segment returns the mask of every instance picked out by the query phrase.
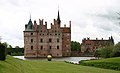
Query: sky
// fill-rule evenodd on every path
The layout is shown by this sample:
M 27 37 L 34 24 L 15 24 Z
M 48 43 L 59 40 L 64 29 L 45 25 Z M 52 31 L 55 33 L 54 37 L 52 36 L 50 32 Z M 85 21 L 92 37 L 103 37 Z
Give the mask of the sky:
M 113 36 L 114 40 L 115 44 L 116 43 L 120 42 L 120 0 L 0 0 L 0 34 L 1 40 L 2 42 L 6 42 L 14 47 L 17 46 L 24 47 L 24 39 L 23 32 L 25 29 L 25 24 L 27 24 L 30 18 L 30 14 L 31 16 L 32 21 L 36 20 L 38 24 L 39 20 L 40 19 L 44 19 L 45 22 L 46 20 L 48 24 L 48 28 L 50 28 L 50 23 L 53 23 L 53 19 L 56 19 L 58 10 L 59 8 L 61 22 L 61 26 L 64 26 L 65 23 L 69 28 L 69 21 L 71 21 L 71 39 L 72 41 L 76 41 L 81 43 L 83 38 L 91 37 L 89 38 L 92 39 L 96 39 L 96 38 L 100 39 L 102 38 L 107 39 L 111 36 Z

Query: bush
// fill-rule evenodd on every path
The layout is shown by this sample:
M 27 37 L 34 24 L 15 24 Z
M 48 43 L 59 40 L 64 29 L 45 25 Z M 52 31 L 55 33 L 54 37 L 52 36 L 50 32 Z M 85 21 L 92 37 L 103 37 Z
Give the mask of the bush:
M 5 53 L 6 49 L 5 46 L 0 43 L 0 60 L 3 60 L 3 62 L 6 58 L 6 51 Z
M 116 70 L 120 70 L 120 63 L 108 62 L 89 62 L 83 61 L 78 63 L 82 64 L 80 65 L 88 66 L 92 66 L 102 68 L 111 69 Z

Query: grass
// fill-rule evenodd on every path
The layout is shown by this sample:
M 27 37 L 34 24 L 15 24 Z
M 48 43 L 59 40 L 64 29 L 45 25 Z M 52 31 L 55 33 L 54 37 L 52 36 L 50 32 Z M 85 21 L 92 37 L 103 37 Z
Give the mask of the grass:
M 10 56 L 7 56 L 7 57 L 6 61 L 0 61 L 0 73 L 120 73 L 120 71 L 111 70 L 98 68 L 86 66 L 79 65 L 75 65 L 63 62 L 57 61 L 49 61 L 43 60 L 45 61 L 41 60 L 43 61 L 38 60 L 34 60 L 30 61 L 27 60 L 23 61 L 25 60 L 16 59 Z
M 96 67 L 109 69 L 118 70 L 120 71 L 120 57 L 115 57 L 117 58 L 110 58 L 98 60 L 94 60 L 86 61 L 81 61 L 80 64 L 83 65 L 88 66 L 92 66 Z

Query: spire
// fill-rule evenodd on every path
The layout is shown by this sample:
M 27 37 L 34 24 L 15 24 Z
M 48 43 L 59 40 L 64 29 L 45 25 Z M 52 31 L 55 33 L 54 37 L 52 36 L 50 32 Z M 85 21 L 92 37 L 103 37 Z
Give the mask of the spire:
M 60 25 L 61 22 L 59 13 L 59 9 L 58 12 L 57 20 Z
M 31 12 L 30 14 L 30 22 L 31 20 Z
M 111 35 L 111 40 L 113 43 L 114 45 L 114 40 L 112 36 Z

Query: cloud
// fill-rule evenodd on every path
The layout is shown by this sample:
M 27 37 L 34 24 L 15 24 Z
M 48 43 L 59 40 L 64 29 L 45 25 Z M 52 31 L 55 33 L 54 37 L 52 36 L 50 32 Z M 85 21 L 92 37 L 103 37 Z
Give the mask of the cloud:
M 62 27 L 64 24 L 68 24 L 66 25 L 69 26 L 69 20 L 73 21 L 72 22 L 72 32 L 71 37 L 72 35 L 72 40 L 81 42 L 83 38 L 90 37 L 94 39 L 97 38 L 107 38 L 111 36 L 112 35 L 115 40 L 116 43 L 120 41 L 119 36 L 120 36 L 119 32 L 120 28 L 119 19 L 118 20 L 119 14 L 118 16 L 117 12 L 120 12 L 120 0 L 75 0 L 77 1 L 71 0 L 1 0 L 0 3 L 0 36 L 2 36 L 3 40 L 2 38 L 3 43 L 5 41 L 14 46 L 19 45 L 23 47 L 24 46 L 23 39 L 23 33 L 25 25 L 29 20 L 29 16 L 31 12 L 32 20 L 37 20 L 38 23 L 39 18 L 42 19 L 43 19 L 48 22 L 48 26 L 50 27 L 50 23 L 54 21 L 52 20 L 55 18 L 57 18 L 57 14 L 58 6 L 59 4 L 60 16 L 60 17 L 62 21 Z

